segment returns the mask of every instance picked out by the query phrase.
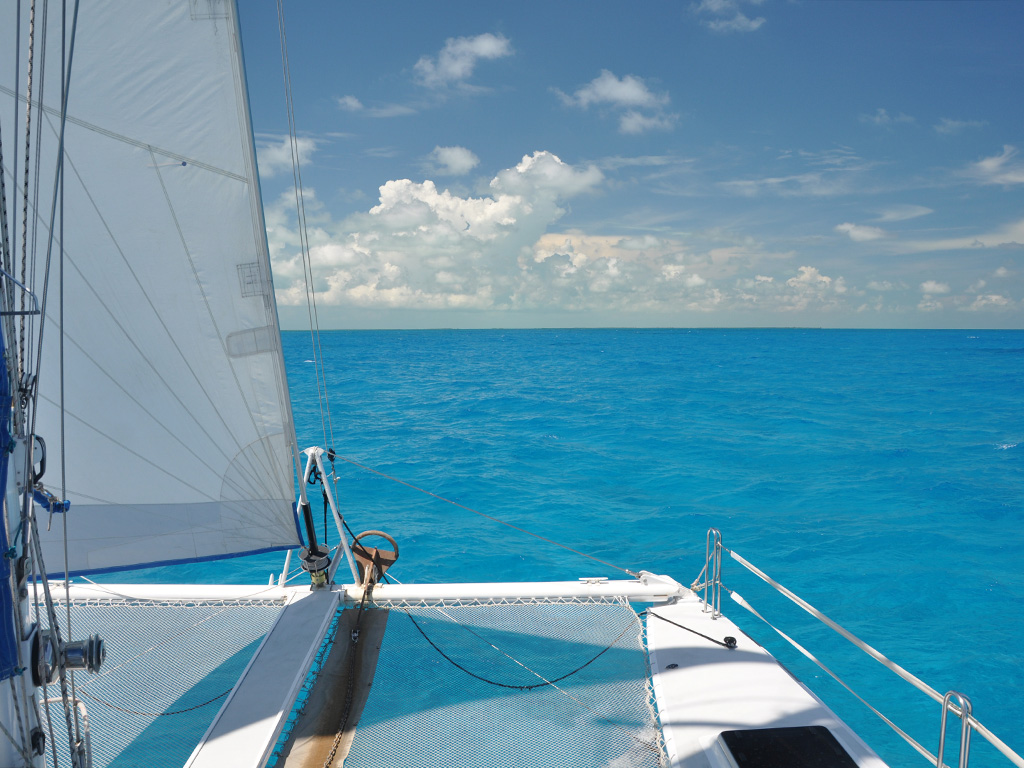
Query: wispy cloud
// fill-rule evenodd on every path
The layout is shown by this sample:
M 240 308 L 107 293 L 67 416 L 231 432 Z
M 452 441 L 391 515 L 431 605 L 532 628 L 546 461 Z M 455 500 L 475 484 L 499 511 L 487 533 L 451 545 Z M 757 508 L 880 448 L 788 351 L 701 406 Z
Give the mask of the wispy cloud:
M 914 118 L 901 112 L 896 115 L 890 115 L 886 109 L 882 108 L 878 108 L 874 114 L 862 114 L 859 118 L 861 122 L 881 127 L 890 127 L 896 124 L 910 123 L 915 122 Z
M 880 228 L 850 223 L 843 223 L 835 227 L 836 232 L 847 234 L 852 241 L 857 242 L 863 242 L 875 240 L 886 237 L 889 234 L 884 230 Z
M 1005 145 L 1001 154 L 983 159 L 969 165 L 965 171 L 966 175 L 983 184 L 991 184 L 1010 185 L 1024 183 L 1024 162 L 1016 160 L 1018 153 L 1017 148 L 1011 145 Z
M 339 108 L 348 112 L 361 114 L 376 118 L 385 118 L 405 116 L 417 114 L 418 110 L 408 105 L 394 104 L 389 104 L 367 107 L 357 98 L 351 95 L 345 95 L 337 99 Z
M 959 237 L 901 241 L 893 244 L 892 251 L 899 253 L 922 253 L 943 251 L 991 248 L 1010 249 L 1024 249 L 1024 218 L 992 231 Z
M 879 212 L 875 221 L 880 222 L 896 222 L 909 220 L 934 213 L 933 209 L 920 205 L 902 204 L 889 207 Z
M 703 0 L 698 4 L 692 6 L 694 12 L 700 16 L 703 24 L 714 31 L 724 33 L 733 33 L 754 32 L 766 23 L 765 17 L 749 18 L 741 9 L 741 3 L 737 0 Z M 749 0 L 750 5 L 760 5 L 763 0 Z
M 436 57 L 424 55 L 415 64 L 414 69 L 417 81 L 425 87 L 436 89 L 455 85 L 462 86 L 471 77 L 478 63 L 482 60 L 492 60 L 509 56 L 513 54 L 511 43 L 505 36 L 485 33 L 474 37 L 449 38 L 442 49 Z
M 975 129 L 983 127 L 988 124 L 984 121 L 968 120 L 958 120 L 947 118 L 941 118 L 939 122 L 933 126 L 934 130 L 938 133 L 944 135 L 955 135 L 961 133 L 967 129 Z
M 261 137 L 257 144 L 257 152 L 260 175 L 266 177 L 272 177 L 278 173 L 292 170 L 293 150 L 301 166 L 308 165 L 317 147 L 317 140 L 306 137 L 297 137 L 294 143 L 287 137 Z

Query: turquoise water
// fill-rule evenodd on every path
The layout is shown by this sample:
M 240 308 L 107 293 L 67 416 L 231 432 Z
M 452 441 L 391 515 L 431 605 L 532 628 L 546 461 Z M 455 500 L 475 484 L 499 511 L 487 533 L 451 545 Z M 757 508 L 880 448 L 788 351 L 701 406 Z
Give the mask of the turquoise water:
M 1024 751 L 1024 573 L 1024 331 L 861 331 L 780 330 L 575 330 L 331 332 L 322 334 L 335 447 L 338 453 L 468 506 L 624 567 L 657 571 L 689 584 L 703 566 L 705 531 L 711 526 L 721 529 L 725 543 L 940 691 L 958 689 L 973 698 L 975 715 L 1018 751 Z M 354 530 L 381 528 L 398 538 L 402 557 L 394 572 L 403 581 L 563 579 L 618 573 L 338 460 L 343 511 Z M 723 580 L 801 641 L 875 705 L 935 751 L 939 707 L 780 598 L 730 560 Z M 869 712 L 739 606 L 727 601 L 725 611 L 781 659 L 893 765 L 926 764 Z M 284 345 L 300 444 L 323 444 L 309 334 L 286 333 Z M 234 580 L 264 582 L 282 558 L 271 555 L 230 564 Z M 1000 764 L 976 736 L 970 765 Z M 226 563 L 193 574 L 204 581 L 224 578 Z

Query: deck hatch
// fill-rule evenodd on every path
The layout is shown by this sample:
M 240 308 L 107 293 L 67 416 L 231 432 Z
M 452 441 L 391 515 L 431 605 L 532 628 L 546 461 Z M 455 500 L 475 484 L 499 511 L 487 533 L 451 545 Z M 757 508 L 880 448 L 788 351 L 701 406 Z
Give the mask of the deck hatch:
M 857 768 L 857 764 L 840 744 L 829 730 L 822 726 L 792 727 L 726 731 L 721 733 L 719 738 L 737 768 Z

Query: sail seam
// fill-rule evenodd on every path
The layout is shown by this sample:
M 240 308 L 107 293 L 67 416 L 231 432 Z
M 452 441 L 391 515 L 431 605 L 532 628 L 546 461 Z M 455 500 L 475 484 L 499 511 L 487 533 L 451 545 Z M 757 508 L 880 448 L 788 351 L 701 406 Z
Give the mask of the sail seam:
M 232 171 L 227 170 L 176 152 L 129 137 L 69 115 L 66 121 L 77 126 L 134 147 L 223 176 L 245 183 L 249 183 L 249 179 Z M 59 116 L 61 111 L 32 101 L 34 106 L 50 116 Z M 0 92 L 15 97 L 14 91 L 0 84 Z M 26 98 L 20 94 L 17 99 L 22 102 L 26 102 Z

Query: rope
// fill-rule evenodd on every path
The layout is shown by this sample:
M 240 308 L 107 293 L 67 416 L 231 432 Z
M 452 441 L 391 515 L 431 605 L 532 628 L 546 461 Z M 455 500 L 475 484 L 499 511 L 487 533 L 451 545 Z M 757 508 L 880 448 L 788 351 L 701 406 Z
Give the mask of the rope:
M 510 528 L 599 563 L 637 578 L 640 574 L 626 568 L 612 564 L 595 556 L 585 553 L 563 544 L 492 516 L 424 489 L 344 456 L 337 455 L 338 459 L 424 494 Z
M 498 682 L 476 674 L 461 665 L 450 657 L 434 643 L 411 614 L 407 608 L 402 608 L 414 626 L 428 643 L 448 662 L 471 677 L 493 686 L 517 690 L 528 691 L 554 684 L 566 679 L 581 671 L 594 662 L 615 646 L 630 629 L 634 627 L 633 621 L 618 635 L 612 643 L 603 649 L 596 655 L 577 668 L 553 680 L 548 680 L 524 665 L 524 668 L 543 680 L 543 682 L 530 685 L 516 685 Z M 502 654 L 516 661 L 468 627 L 452 619 L 458 625 Z
M 599 719 L 608 723 L 645 749 L 661 756 L 661 750 L 659 745 L 642 739 L 610 718 L 603 715 L 563 688 L 556 684 L 563 678 L 553 680 L 549 680 L 517 659 L 488 641 L 475 632 L 470 628 L 462 624 L 439 607 L 434 608 L 454 623 L 475 636 L 511 661 L 542 681 L 542 683 L 533 687 L 540 687 L 546 685 L 550 686 L 560 693 L 573 701 L 581 707 L 589 712 Z M 620 635 L 619 639 L 631 628 L 635 626 L 632 621 Z M 460 667 L 464 671 L 471 675 L 473 674 Z M 484 682 L 491 682 L 484 679 Z M 607 652 L 607 648 L 602 653 Z M 513 687 L 511 686 L 501 686 L 504 687 Z M 502 685 L 495 683 L 491 683 L 497 685 Z
M 717 645 L 731 650 L 736 648 L 735 639 L 731 646 L 729 643 L 717 640 L 709 636 L 692 629 L 684 626 L 661 615 L 655 613 L 650 608 L 642 613 L 654 617 L 707 640 Z
M 19 745 L 2 721 L 0 721 L 0 730 L 10 742 L 26 762 L 26 765 L 31 765 L 33 761 L 30 753 L 20 745 Z
M 29 183 L 29 169 L 31 137 L 32 73 L 34 56 L 35 0 L 31 1 L 30 8 L 27 74 L 26 114 L 25 163 L 23 185 L 22 254 L 20 278 L 23 285 L 27 285 L 27 262 Z M 26 321 L 24 313 L 20 319 L 18 358 L 18 378 L 20 383 L 25 371 L 25 329 Z M 20 296 L 20 311 L 25 312 L 26 300 L 24 290 Z
M 181 714 L 193 711 L 208 705 L 224 697 L 233 690 L 234 685 L 216 696 L 202 703 L 186 708 L 178 710 L 161 712 L 144 712 L 123 708 L 110 702 L 100 699 L 82 691 L 81 695 L 97 703 L 112 709 L 128 714 L 150 717 L 157 717 Z

